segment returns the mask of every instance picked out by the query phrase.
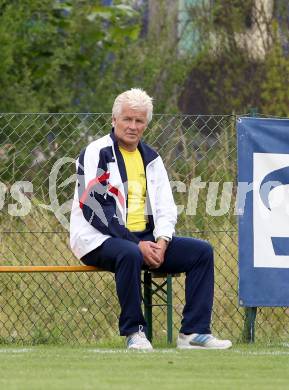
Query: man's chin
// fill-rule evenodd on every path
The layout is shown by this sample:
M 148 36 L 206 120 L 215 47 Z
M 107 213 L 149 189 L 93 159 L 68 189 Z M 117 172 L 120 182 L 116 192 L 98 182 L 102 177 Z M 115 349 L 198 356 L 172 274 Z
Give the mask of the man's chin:
M 127 137 L 125 140 L 126 143 L 132 145 L 133 145 L 139 142 L 139 141 L 138 137 L 134 136 L 132 137 Z

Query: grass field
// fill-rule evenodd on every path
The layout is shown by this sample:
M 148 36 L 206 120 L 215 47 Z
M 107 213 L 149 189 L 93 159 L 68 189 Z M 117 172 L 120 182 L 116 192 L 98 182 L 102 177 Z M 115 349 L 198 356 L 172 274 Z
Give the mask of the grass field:
M 258 389 L 289 389 L 289 350 L 288 345 L 256 345 L 252 346 L 238 345 L 227 351 L 179 351 L 175 349 L 158 348 L 153 352 L 129 352 L 121 348 L 106 348 L 78 346 L 0 346 L 0 388 L 4 390 L 15 389 L 19 390 L 64 389 L 120 389 L 152 390 L 169 389 L 228 389 L 232 390 L 250 388 L 250 390 Z

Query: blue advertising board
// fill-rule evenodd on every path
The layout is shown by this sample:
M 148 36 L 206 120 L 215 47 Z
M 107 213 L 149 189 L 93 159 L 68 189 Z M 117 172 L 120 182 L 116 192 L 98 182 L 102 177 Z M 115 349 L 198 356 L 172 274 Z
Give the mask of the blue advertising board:
M 238 157 L 238 203 L 239 225 L 239 302 L 241 306 L 251 307 L 262 306 L 289 306 L 289 119 L 241 117 L 237 120 Z

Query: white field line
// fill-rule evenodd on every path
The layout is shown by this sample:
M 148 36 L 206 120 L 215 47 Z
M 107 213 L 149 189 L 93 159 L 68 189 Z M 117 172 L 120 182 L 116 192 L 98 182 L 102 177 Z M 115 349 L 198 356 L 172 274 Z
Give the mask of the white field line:
M 26 353 L 34 351 L 30 348 L 13 349 L 7 348 L 4 349 L 0 348 L 0 353 L 13 353 L 11 354 L 20 353 Z
M 139 350 L 140 351 L 134 350 L 128 350 L 124 348 L 125 349 L 109 349 L 101 348 L 97 348 L 95 349 L 89 349 L 87 352 L 107 354 L 124 353 L 124 354 L 131 353 L 140 353 L 145 354 L 158 353 L 175 353 L 180 352 L 175 349 L 154 349 L 153 351 Z
M 96 349 L 89 349 L 85 352 L 103 354 L 120 354 L 118 353 L 127 354 L 135 353 L 148 354 L 168 354 L 170 353 L 179 354 L 183 352 L 174 348 L 168 349 L 155 349 L 152 351 L 147 351 L 143 350 L 137 351 L 127 350 L 126 348 L 118 349 L 94 348 Z M 268 350 L 258 351 L 247 351 L 235 349 L 232 349 L 228 351 L 246 356 L 250 355 L 257 356 L 276 356 L 289 355 L 289 351 L 280 350 L 272 351 Z M 33 348 L 0 348 L 0 353 L 7 354 L 17 354 L 33 352 Z M 289 347 L 288 343 L 284 344 L 281 346 Z
M 90 349 L 86 352 L 104 354 L 114 354 L 121 353 L 125 354 L 130 353 L 140 353 L 145 354 L 158 353 L 163 354 L 169 353 L 180 354 L 184 351 L 174 348 L 168 349 L 155 349 L 152 351 L 147 351 L 143 350 L 137 351 L 133 350 L 127 350 L 126 348 L 118 349 L 94 348 L 96 349 Z M 256 351 L 247 351 L 234 349 L 224 350 L 225 353 L 231 352 L 240 354 L 245 355 L 253 355 L 260 356 L 265 355 L 274 356 L 285 355 L 289 355 L 289 351 L 279 350 L 272 351 L 268 350 Z M 283 347 L 289 347 L 289 343 L 285 343 L 279 346 Z M 196 351 L 191 351 L 193 354 Z M 216 349 L 211 351 L 217 351 Z M 221 352 L 221 350 L 218 351 Z M 184 350 L 187 351 L 189 350 Z
M 232 350 L 232 352 L 240 354 L 246 356 L 250 355 L 259 356 L 276 356 L 289 355 L 289 350 L 288 352 L 286 351 L 249 351 L 236 350 Z

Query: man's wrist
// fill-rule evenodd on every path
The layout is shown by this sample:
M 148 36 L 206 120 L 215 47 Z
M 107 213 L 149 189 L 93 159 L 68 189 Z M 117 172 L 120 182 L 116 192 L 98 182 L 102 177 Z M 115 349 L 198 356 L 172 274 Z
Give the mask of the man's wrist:
M 169 237 L 165 236 L 161 236 L 157 237 L 156 241 L 157 243 L 162 242 L 166 243 L 165 244 L 165 248 L 167 248 L 169 244 L 169 243 L 171 240 Z
M 157 243 L 160 239 L 161 239 L 167 242 L 168 244 L 171 240 L 170 237 L 162 235 L 160 236 L 158 236 L 156 240 Z

